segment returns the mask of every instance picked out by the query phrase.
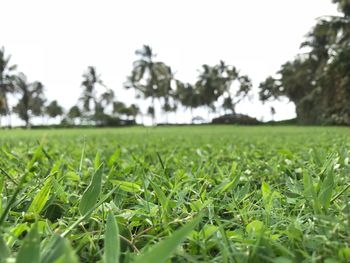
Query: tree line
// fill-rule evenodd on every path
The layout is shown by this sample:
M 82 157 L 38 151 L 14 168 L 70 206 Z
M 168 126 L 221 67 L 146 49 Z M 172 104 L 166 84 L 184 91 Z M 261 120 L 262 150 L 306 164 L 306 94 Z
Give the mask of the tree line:
M 142 113 L 136 104 L 127 105 L 121 100 L 116 99 L 114 91 L 106 86 L 94 66 L 89 66 L 83 75 L 81 84 L 82 92 L 75 105 L 66 111 L 60 105 L 56 99 L 50 102 L 45 99 L 44 86 L 40 81 L 29 82 L 25 74 L 17 71 L 17 66 L 11 64 L 10 57 L 5 54 L 5 48 L 0 49 L 0 117 L 7 117 L 10 123 L 12 114 L 16 114 L 19 118 L 25 122 L 26 127 L 30 127 L 32 117 L 42 117 L 55 118 L 61 116 L 63 124 L 78 125 L 95 125 L 102 126 L 117 125 L 124 121 L 135 121 L 136 117 L 142 114 L 152 117 L 153 124 L 157 124 L 155 100 L 161 105 L 160 112 L 166 116 L 171 112 L 176 112 L 180 106 L 192 110 L 199 107 L 203 107 L 212 112 L 222 109 L 226 112 L 235 113 L 235 107 L 251 90 L 252 86 L 250 78 L 246 75 L 242 75 L 234 66 L 228 65 L 221 61 L 215 66 L 203 65 L 195 84 L 185 83 L 176 78 L 170 66 L 161 61 L 157 61 L 150 46 L 145 45 L 134 53 L 139 57 L 133 64 L 133 68 L 124 85 L 125 89 L 134 89 L 137 98 L 150 99 L 151 103 L 146 112 Z M 9 103 L 9 96 L 16 98 L 17 103 L 11 107 Z
M 147 115 L 152 117 L 153 123 L 157 123 L 156 112 L 160 112 L 166 116 L 171 112 L 175 112 L 181 107 L 191 110 L 198 108 L 204 108 L 209 112 L 223 111 L 234 114 L 237 105 L 252 92 L 252 83 L 250 77 L 240 73 L 235 66 L 229 65 L 222 61 L 215 65 L 203 65 L 200 70 L 195 83 L 186 83 L 176 78 L 172 68 L 162 61 L 158 61 L 150 46 L 145 45 L 141 49 L 136 51 L 137 59 L 134 63 L 130 74 L 124 84 L 125 89 L 134 89 L 137 98 L 142 98 L 151 102 L 146 112 L 141 112 L 139 107 L 135 104 L 127 105 L 121 100 L 116 99 L 114 91 L 106 86 L 97 72 L 95 67 L 89 66 L 83 75 L 81 84 L 82 92 L 76 104 L 66 111 L 56 100 L 49 102 L 45 98 L 43 85 L 40 81 L 29 82 L 24 74 L 17 72 L 17 66 L 10 63 L 10 57 L 5 54 L 4 48 L 0 49 L 0 117 L 8 117 L 11 124 L 11 114 L 17 114 L 29 128 L 32 117 L 46 116 L 52 119 L 62 115 L 62 122 L 74 125 L 111 125 L 118 124 L 123 120 L 135 120 L 138 115 Z M 269 77 L 259 85 L 259 98 L 264 102 L 286 97 L 296 105 L 297 120 L 303 124 L 350 124 L 350 0 L 332 0 L 338 7 L 341 15 L 321 17 L 300 46 L 304 52 L 282 65 L 280 70 L 273 76 Z M 9 96 L 16 97 L 17 103 L 11 106 L 8 101 Z M 161 108 L 156 110 L 156 102 Z M 271 113 L 275 114 L 275 110 L 271 107 Z

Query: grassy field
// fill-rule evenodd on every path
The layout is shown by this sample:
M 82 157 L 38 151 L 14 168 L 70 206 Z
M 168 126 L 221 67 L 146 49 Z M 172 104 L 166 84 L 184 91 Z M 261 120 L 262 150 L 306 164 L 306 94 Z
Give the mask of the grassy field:
M 0 131 L 0 217 L 0 262 L 117 262 L 176 262 L 276 262 L 280 263 L 297 262 L 350 262 L 350 160 L 350 129 L 345 128 L 297 127 L 257 127 L 204 126 L 198 127 L 124 128 L 116 129 L 66 130 Z

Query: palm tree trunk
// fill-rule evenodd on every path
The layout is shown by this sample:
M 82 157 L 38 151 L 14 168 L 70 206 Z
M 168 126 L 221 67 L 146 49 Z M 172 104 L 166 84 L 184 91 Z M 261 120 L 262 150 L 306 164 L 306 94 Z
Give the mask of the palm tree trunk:
M 8 126 L 11 130 L 12 125 L 11 118 L 11 112 L 9 108 L 8 102 L 6 96 L 5 99 L 6 115 L 8 115 Z
M 12 129 L 12 116 L 10 110 L 8 113 L 8 128 L 11 129 Z
M 210 108 L 208 105 L 207 110 L 207 121 L 209 124 L 210 120 Z
M 194 119 L 193 113 L 193 109 L 194 108 L 190 107 L 191 117 L 191 124 L 195 123 L 194 122 L 193 118 Z
M 153 126 L 156 125 L 156 119 L 155 104 L 155 100 L 153 96 L 152 98 L 152 103 L 153 111 L 152 118 Z
M 28 112 L 26 112 L 24 118 L 26 128 L 29 129 L 30 127 L 29 117 Z

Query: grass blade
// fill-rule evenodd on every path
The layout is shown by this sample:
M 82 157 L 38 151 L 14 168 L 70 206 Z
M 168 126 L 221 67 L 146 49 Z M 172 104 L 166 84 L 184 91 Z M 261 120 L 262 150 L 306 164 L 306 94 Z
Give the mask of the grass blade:
M 79 166 L 78 171 L 79 175 L 81 175 L 81 174 L 83 163 L 85 153 L 86 143 L 86 141 L 84 137 L 84 141 L 83 148 L 81 154 Z
M 6 244 L 6 243 L 3 238 L 4 237 L 0 236 L 0 262 L 4 262 L 10 255 L 10 250 Z
M 135 263 L 154 262 L 165 262 L 172 254 L 179 244 L 183 242 L 187 235 L 194 229 L 197 224 L 201 221 L 202 217 L 201 214 L 194 219 L 178 230 L 173 233 L 172 235 L 156 244 L 149 250 L 140 255 L 136 258 Z
M 142 191 L 142 190 L 141 186 L 135 183 L 130 182 L 126 181 L 114 180 L 110 180 L 112 184 L 117 185 L 120 187 L 120 190 L 131 193 L 141 193 Z
M 3 204 L 2 198 L 3 200 L 3 192 L 4 180 L 4 176 L 1 176 L 0 179 L 0 214 L 2 213 L 3 207 L 2 202 Z
M 336 196 L 331 199 L 331 204 L 333 202 L 341 196 L 346 190 L 350 188 L 350 184 L 349 184 L 345 186 Z
M 58 259 L 53 262 L 58 263 L 68 263 L 66 262 L 73 263 L 79 263 L 78 256 L 77 258 L 76 254 L 67 239 L 62 239 L 62 254 Z
M 170 211 L 168 204 L 169 204 L 169 201 L 165 194 L 159 186 L 151 181 L 150 182 L 150 183 L 156 194 L 158 200 L 161 206 L 162 212 L 165 221 L 167 218 L 167 214 L 171 212 Z
M 64 238 L 60 236 L 56 235 L 54 235 L 49 241 L 42 251 L 41 256 L 42 260 L 41 263 L 49 263 L 54 262 L 63 254 L 64 248 L 64 241 L 63 243 Z
M 99 196 L 101 192 L 102 182 L 102 163 L 97 169 L 93 175 L 93 176 L 89 185 L 83 194 L 79 206 L 79 210 L 81 214 L 81 215 L 85 215 L 96 203 L 98 200 Z
M 334 176 L 333 172 L 328 172 L 327 175 L 321 185 L 320 192 L 318 197 L 320 202 L 322 205 L 324 210 L 326 211 L 329 207 L 331 201 L 334 185 Z
M 105 244 L 104 259 L 105 263 L 117 263 L 119 262 L 120 252 L 120 246 L 119 231 L 117 223 L 111 210 L 108 214 L 105 235 Z
M 19 251 L 17 255 L 16 262 L 19 263 L 39 263 L 40 261 L 40 240 L 37 223 L 35 223 L 30 231 L 28 235 L 24 240 L 24 242 Z
M 311 199 L 313 204 L 313 208 L 315 213 L 318 214 L 322 211 L 321 210 L 318 197 L 315 189 L 312 177 L 309 173 L 308 171 L 304 172 L 303 177 L 304 193 L 305 199 L 309 200 Z
M 46 181 L 43 187 L 37 194 L 34 198 L 30 206 L 29 207 L 27 212 L 36 214 L 37 216 L 41 212 L 49 198 L 52 186 L 52 177 L 50 176 Z

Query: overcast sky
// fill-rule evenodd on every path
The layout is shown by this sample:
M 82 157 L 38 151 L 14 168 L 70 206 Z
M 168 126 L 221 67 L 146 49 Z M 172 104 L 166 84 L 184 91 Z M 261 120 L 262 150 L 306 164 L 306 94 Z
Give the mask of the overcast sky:
M 291 59 L 300 51 L 299 46 L 305 35 L 312 27 L 319 16 L 336 14 L 336 6 L 331 4 L 331 0 L 155 0 L 130 0 L 126 1 L 86 0 L 35 1 L 31 0 L 0 0 L 1 13 L 0 18 L 0 46 L 4 46 L 7 53 L 12 54 L 12 62 L 18 65 L 18 70 L 25 73 L 30 81 L 39 80 L 45 85 L 48 100 L 56 99 L 67 108 L 75 104 L 81 92 L 80 84 L 84 70 L 90 65 L 95 66 L 108 87 L 114 89 L 118 99 L 130 103 L 134 102 L 134 92 L 123 90 L 123 83 L 132 68 L 132 63 L 136 58 L 134 52 L 145 44 L 151 45 L 158 58 L 171 66 L 180 80 L 188 82 L 195 82 L 199 69 L 203 63 L 213 65 L 222 60 L 237 67 L 243 74 L 247 74 L 252 78 L 255 89 L 268 75 L 274 74 L 279 68 L 281 64 Z M 270 119 L 270 104 L 261 105 L 256 94 L 253 100 L 244 102 L 236 110 L 264 120 Z M 273 104 L 277 110 L 276 119 L 283 119 L 295 116 L 294 105 L 285 101 Z M 174 121 L 189 121 L 189 113 L 181 113 L 170 118 Z M 148 102 L 138 101 L 144 109 Z

